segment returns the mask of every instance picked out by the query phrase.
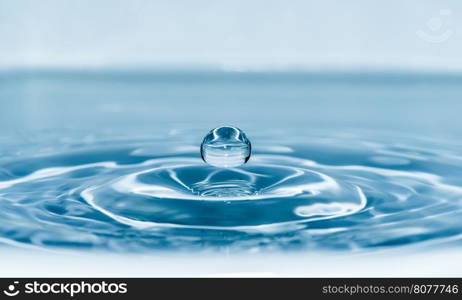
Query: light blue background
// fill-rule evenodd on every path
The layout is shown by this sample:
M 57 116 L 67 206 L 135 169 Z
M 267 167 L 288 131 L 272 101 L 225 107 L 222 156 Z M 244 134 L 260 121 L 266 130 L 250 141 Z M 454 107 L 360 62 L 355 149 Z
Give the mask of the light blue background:
M 267 68 L 350 69 L 419 69 L 462 70 L 462 17 L 462 2 L 457 0 L 434 1 L 430 0 L 397 0 L 379 1 L 361 0 L 341 1 L 263 0 L 243 1 L 180 0 L 166 1 L 134 0 L 1 0 L 0 5 L 0 68 L 33 67 L 116 68 L 164 66 L 170 67 L 201 66 L 238 70 Z M 420 29 L 437 36 L 449 31 L 451 36 L 442 43 L 431 43 L 421 39 L 417 33 Z M 449 10 L 450 15 L 442 18 L 443 24 L 432 31 L 428 24 L 432 17 L 438 17 L 441 9 Z
M 239 1 L 228 1 L 70 0 L 2 0 L 0 7 L 0 130 L 24 130 L 50 128 L 86 128 L 90 130 L 112 128 L 131 128 L 138 132 L 146 128 L 179 123 L 189 126 L 203 126 L 205 132 L 219 124 L 233 124 L 246 128 L 294 126 L 306 130 L 328 126 L 407 131 L 426 133 L 431 131 L 460 133 L 462 50 L 462 1 L 401 0 L 379 1 L 358 0 L 346 1 Z M 419 30 L 436 37 L 450 33 L 442 42 L 434 43 L 419 36 Z M 431 20 L 442 21 L 433 30 Z M 62 70 L 48 73 L 42 70 Z

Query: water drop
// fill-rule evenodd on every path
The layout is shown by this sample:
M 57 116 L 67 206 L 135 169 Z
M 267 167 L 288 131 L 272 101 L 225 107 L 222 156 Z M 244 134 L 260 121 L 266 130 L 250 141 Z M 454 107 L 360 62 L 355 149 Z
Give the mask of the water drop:
M 243 131 L 235 127 L 229 126 L 224 126 L 222 127 L 218 127 L 212 130 L 205 136 L 201 145 L 201 155 L 203 160 L 207 163 L 214 166 L 224 168 L 230 168 L 239 166 L 246 163 L 249 159 L 251 154 L 251 144 Z

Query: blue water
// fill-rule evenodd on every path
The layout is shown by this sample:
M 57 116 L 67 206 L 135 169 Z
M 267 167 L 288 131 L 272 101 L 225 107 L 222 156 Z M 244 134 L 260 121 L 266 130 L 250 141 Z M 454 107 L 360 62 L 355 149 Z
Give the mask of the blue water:
M 151 251 L 157 249 L 221 249 L 282 251 L 292 249 L 366 250 L 412 245 L 460 245 L 462 229 L 462 148 L 459 117 L 462 77 L 453 75 L 386 73 L 377 74 L 168 72 L 120 73 L 12 72 L 0 75 L 1 146 L 0 151 L 0 242 L 26 246 L 104 249 L 112 251 Z M 245 131 L 252 144 L 252 156 L 246 164 L 231 168 L 217 168 L 201 160 L 200 147 L 204 135 L 213 127 L 234 124 Z

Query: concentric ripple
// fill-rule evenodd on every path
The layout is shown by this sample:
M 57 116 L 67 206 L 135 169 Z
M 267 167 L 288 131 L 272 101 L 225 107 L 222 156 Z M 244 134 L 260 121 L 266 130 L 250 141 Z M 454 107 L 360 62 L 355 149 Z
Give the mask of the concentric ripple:
M 458 145 L 439 141 L 437 150 L 434 141 L 394 136 L 392 140 L 376 133 L 372 135 L 344 135 L 327 138 L 322 134 L 289 138 L 268 139 L 263 136 L 255 139 L 255 153 L 247 164 L 238 168 L 221 169 L 202 163 L 197 146 L 180 133 L 171 139 L 139 138 L 110 140 L 106 137 L 85 142 L 69 142 L 59 149 L 44 145 L 30 146 L 30 152 L 5 151 L 0 161 L 0 240 L 7 243 L 27 245 L 105 248 L 120 251 L 129 251 L 170 247 L 191 249 L 209 246 L 224 246 L 242 249 L 263 248 L 311 248 L 352 249 L 411 244 L 426 241 L 459 243 L 462 230 L 460 218 L 462 212 L 462 159 Z
M 182 225 L 207 228 L 218 227 L 240 227 L 282 223 L 334 217 L 356 212 L 364 207 L 366 200 L 360 188 L 334 179 L 322 173 L 299 167 L 293 161 L 283 156 L 277 158 L 285 164 L 277 165 L 271 163 L 275 159 L 270 156 L 255 156 L 253 164 L 237 169 L 219 169 L 205 165 L 198 159 L 178 157 L 174 159 L 154 160 L 150 162 L 151 167 L 122 176 L 100 186 L 87 189 L 82 192 L 83 198 L 100 211 L 128 225 L 147 227 L 163 224 Z

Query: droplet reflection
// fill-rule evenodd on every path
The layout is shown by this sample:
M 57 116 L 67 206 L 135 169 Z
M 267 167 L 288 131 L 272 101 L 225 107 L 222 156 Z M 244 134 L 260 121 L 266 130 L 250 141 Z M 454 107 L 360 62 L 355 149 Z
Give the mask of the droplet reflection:
M 224 126 L 222 127 L 218 127 L 212 130 L 205 136 L 201 145 L 201 155 L 204 162 L 217 167 L 224 168 L 233 168 L 244 164 L 249 160 L 251 153 L 251 144 L 243 131 L 235 127 L 229 126 Z

